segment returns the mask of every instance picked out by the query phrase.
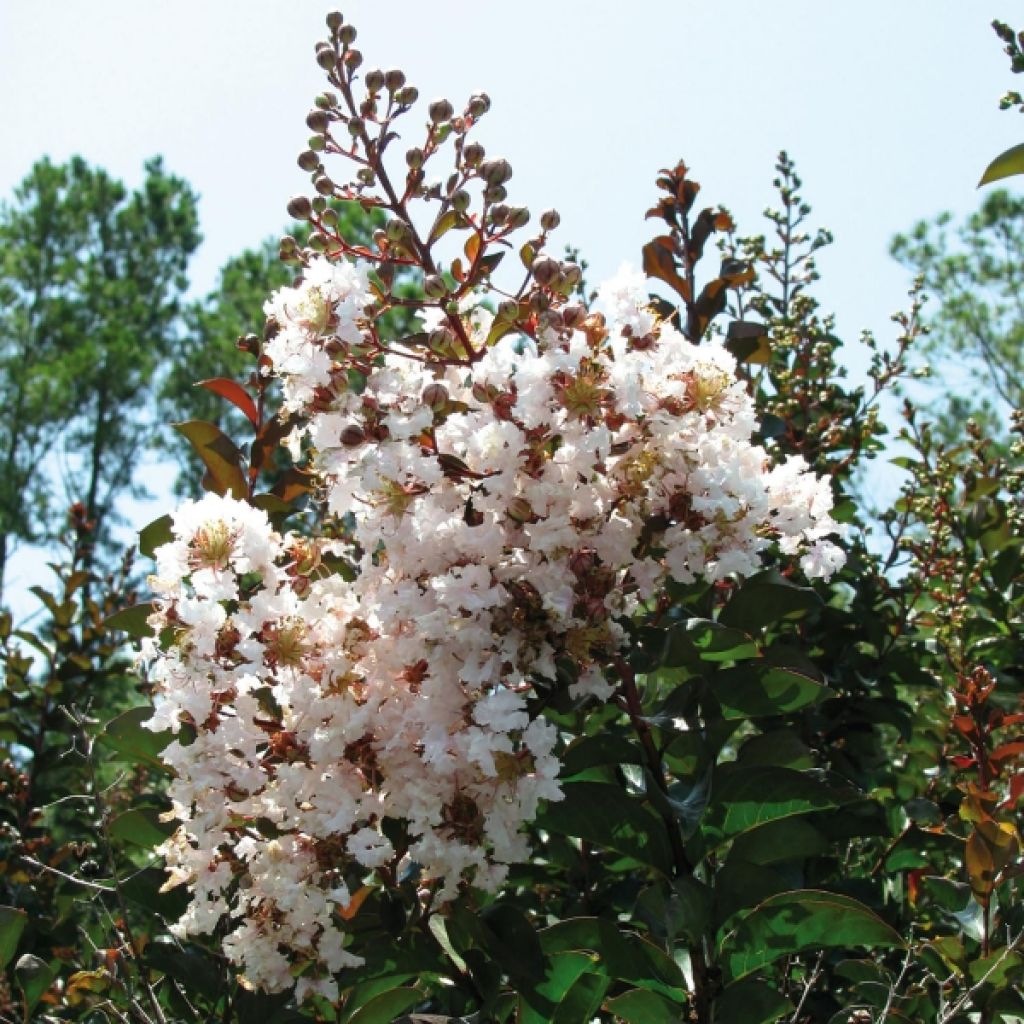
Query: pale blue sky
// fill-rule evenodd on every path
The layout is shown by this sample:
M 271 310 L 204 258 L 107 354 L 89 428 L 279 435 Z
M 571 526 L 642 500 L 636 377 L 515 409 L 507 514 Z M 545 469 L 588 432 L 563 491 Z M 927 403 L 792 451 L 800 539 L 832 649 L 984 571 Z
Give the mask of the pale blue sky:
M 638 254 L 653 227 L 644 220 L 657 170 L 684 156 L 704 186 L 704 199 L 730 207 L 743 230 L 760 231 L 760 211 L 770 201 L 774 155 L 783 146 L 795 157 L 818 222 L 833 228 L 837 242 L 821 259 L 823 304 L 837 313 L 841 334 L 853 341 L 864 327 L 888 337 L 890 313 L 903 304 L 907 276 L 886 254 L 891 234 L 943 209 L 969 213 L 981 198 L 974 185 L 989 158 L 1024 137 L 1024 119 L 997 109 L 998 96 L 1016 83 L 990 25 L 993 16 L 1024 24 L 1023 5 L 975 0 L 673 0 L 639 0 L 630 5 L 595 0 L 353 1 L 342 9 L 358 29 L 367 67 L 402 67 L 426 100 L 443 94 L 458 104 L 477 88 L 489 92 L 493 106 L 477 135 L 491 154 L 507 156 L 515 170 L 509 195 L 537 212 L 554 205 L 562 214 L 561 239 L 581 248 L 595 283 Z M 224 258 L 280 229 L 288 196 L 309 186 L 294 160 L 308 135 L 303 119 L 322 83 L 311 53 L 331 4 L 292 0 L 0 0 L 0 96 L 5 141 L 0 149 L 0 196 L 5 196 L 43 152 L 60 161 L 75 152 L 133 183 L 147 157 L 157 154 L 199 190 L 205 242 L 193 266 L 193 282 L 205 292 Z

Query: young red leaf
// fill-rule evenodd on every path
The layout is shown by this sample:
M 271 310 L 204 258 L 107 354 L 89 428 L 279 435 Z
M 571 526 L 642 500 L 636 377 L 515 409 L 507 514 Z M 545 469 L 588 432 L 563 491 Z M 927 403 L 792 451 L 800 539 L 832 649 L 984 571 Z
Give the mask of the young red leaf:
M 228 400 L 247 417 L 254 427 L 258 427 L 259 418 L 257 408 L 252 398 L 248 393 L 238 382 L 225 378 L 213 378 L 198 382 L 196 386 L 204 388 Z

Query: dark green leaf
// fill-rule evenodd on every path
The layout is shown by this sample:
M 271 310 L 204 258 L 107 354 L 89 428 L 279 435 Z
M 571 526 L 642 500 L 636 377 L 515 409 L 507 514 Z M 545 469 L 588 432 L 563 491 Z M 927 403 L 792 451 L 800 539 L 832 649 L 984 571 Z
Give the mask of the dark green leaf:
M 751 912 L 723 942 L 724 962 L 732 979 L 736 980 L 764 967 L 785 955 L 809 950 L 863 946 L 873 948 L 902 947 L 906 944 L 897 932 L 861 903 L 847 896 L 818 890 L 799 890 L 770 897 Z
M 173 521 L 171 516 L 166 514 L 153 521 L 139 531 L 139 550 L 142 555 L 152 558 L 157 547 L 173 541 L 172 525 Z
M 18 982 L 23 994 L 25 1013 L 30 1014 L 35 1009 L 44 993 L 49 989 L 59 974 L 61 965 L 59 961 L 49 964 L 33 954 L 24 954 L 18 960 L 15 969 Z
M 147 619 L 153 611 L 153 603 L 144 603 L 120 610 L 104 619 L 104 626 L 108 629 L 119 630 L 136 639 L 153 636 L 154 632 L 151 626 L 147 623 Z
M 356 1011 L 348 1020 L 348 1024 L 392 1024 L 397 1017 L 409 1010 L 424 999 L 423 993 L 413 988 L 397 988 L 384 992 L 370 1000 Z
M 666 667 L 673 667 L 698 664 L 703 662 L 733 661 L 756 657 L 759 649 L 750 636 L 741 630 L 730 628 L 718 622 L 692 617 L 684 623 L 680 623 L 667 631 L 662 664 Z
M 794 669 L 750 663 L 742 666 L 719 671 L 710 680 L 712 690 L 722 707 L 722 713 L 725 718 L 749 718 L 784 714 L 806 707 L 835 694 L 831 689 L 809 676 Z
M 656 868 L 666 874 L 671 873 L 671 852 L 664 824 L 638 801 L 628 795 L 618 786 L 594 782 L 576 782 L 563 785 L 564 800 L 548 805 L 537 819 L 539 828 L 588 841 L 597 846 L 613 850 Z
M 764 627 L 785 618 L 798 617 L 821 605 L 821 600 L 813 589 L 797 586 L 776 572 L 772 570 L 751 577 L 740 585 L 721 612 L 718 620 L 723 624 L 744 630 L 752 634 Z
M 169 772 L 158 756 L 173 738 L 167 731 L 155 733 L 144 727 L 144 722 L 148 721 L 152 714 L 152 709 L 148 707 L 138 707 L 125 712 L 110 721 L 99 735 L 98 740 L 102 744 L 130 761 L 163 771 Z
M 27 915 L 25 911 L 15 908 L 0 905 L 0 969 L 5 968 L 12 959 L 17 948 L 18 942 L 27 922 Z
M 110 822 L 109 829 L 111 838 L 150 850 L 165 840 L 175 830 L 172 825 L 160 821 L 158 812 L 152 808 L 137 808 L 121 813 Z
M 762 981 L 754 979 L 745 979 L 727 986 L 715 1001 L 715 1024 L 774 1024 L 793 1011 L 792 1003 L 780 993 Z

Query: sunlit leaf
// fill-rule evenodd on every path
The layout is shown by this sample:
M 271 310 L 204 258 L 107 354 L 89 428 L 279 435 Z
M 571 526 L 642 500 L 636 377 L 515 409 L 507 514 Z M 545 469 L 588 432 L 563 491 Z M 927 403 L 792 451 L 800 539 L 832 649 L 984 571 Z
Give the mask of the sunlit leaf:
M 994 159 L 985 170 L 979 182 L 978 187 L 1012 176 L 1024 173 L 1024 144 L 1019 144 L 1005 151 Z

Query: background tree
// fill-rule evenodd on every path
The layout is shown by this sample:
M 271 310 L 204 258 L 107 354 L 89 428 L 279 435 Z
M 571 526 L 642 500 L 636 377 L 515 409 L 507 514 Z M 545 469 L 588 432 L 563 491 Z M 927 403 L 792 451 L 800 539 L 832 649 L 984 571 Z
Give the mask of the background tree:
M 177 333 L 188 258 L 200 242 L 195 195 L 183 180 L 167 173 L 158 159 L 147 164 L 144 183 L 135 192 L 78 157 L 61 166 L 40 160 L 15 192 L 13 202 L 0 206 L 0 434 L 0 583 L 13 544 L 18 540 L 43 541 L 53 537 L 46 510 L 80 499 L 96 523 L 96 544 L 107 543 L 116 500 L 122 493 L 141 490 L 136 468 L 154 429 L 150 400 Z M 46 457 L 60 455 L 60 466 Z
M 957 226 L 949 213 L 916 224 L 908 234 L 895 236 L 891 252 L 902 264 L 923 279 L 924 289 L 935 304 L 927 320 L 930 334 L 921 344 L 921 352 L 926 356 L 946 408 L 939 418 L 941 432 L 949 439 L 963 437 L 963 421 L 974 416 L 992 436 L 1007 437 L 1009 409 L 1021 406 L 1024 394 L 1024 200 L 999 189 L 986 197 L 978 211 Z

